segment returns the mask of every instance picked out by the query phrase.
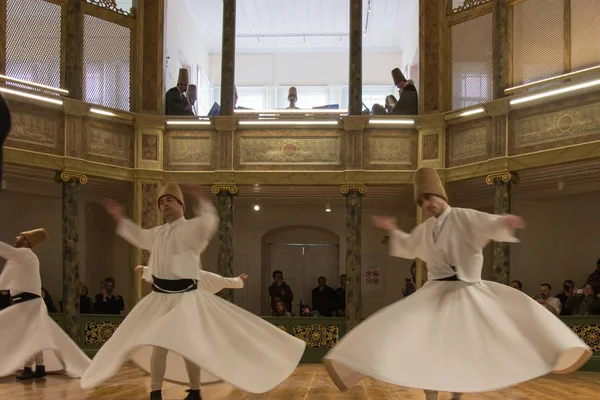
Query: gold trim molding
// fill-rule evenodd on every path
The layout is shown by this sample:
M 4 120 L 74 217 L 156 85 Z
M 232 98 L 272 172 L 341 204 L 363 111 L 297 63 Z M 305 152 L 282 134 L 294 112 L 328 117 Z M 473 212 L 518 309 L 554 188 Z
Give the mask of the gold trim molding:
M 359 184 L 346 184 L 341 186 L 341 193 L 344 195 L 348 194 L 351 191 L 358 191 L 361 195 L 365 195 L 367 192 L 367 188 L 365 185 Z
M 67 171 L 63 171 L 61 172 L 57 172 L 56 178 L 57 182 L 61 183 L 62 182 L 68 182 L 72 180 L 76 180 L 80 184 L 85 184 L 88 182 L 88 178 L 85 174 L 74 172 Z
M 234 195 L 238 193 L 238 189 L 236 185 L 228 184 L 218 184 L 212 186 L 211 190 L 213 194 L 217 194 L 223 191 L 223 192 L 227 191 L 231 194 Z
M 505 183 L 511 182 L 513 183 L 517 183 L 519 182 L 519 178 L 517 174 L 512 172 L 505 171 L 503 172 L 499 172 L 490 174 L 486 176 L 485 180 L 487 185 L 491 185 L 495 183 L 497 181 L 501 181 Z

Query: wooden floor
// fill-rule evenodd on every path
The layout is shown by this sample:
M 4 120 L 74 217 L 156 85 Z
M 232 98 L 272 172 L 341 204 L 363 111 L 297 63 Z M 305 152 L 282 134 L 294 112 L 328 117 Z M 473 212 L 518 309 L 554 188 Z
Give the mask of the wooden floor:
M 365 380 L 348 392 L 342 393 L 337 390 L 320 364 L 301 364 L 291 377 L 271 392 L 260 395 L 246 393 L 235 390 L 225 384 L 203 388 L 203 400 L 228 399 L 316 400 L 335 399 L 361 400 L 366 399 L 380 400 L 397 399 L 425 399 L 423 391 L 398 387 L 369 379 Z M 52 375 L 41 381 L 24 383 L 17 383 L 13 377 L 0 378 L 0 399 L 14 400 L 149 400 L 149 377 L 133 366 L 124 366 L 119 375 L 95 390 L 82 390 L 79 386 L 79 380 L 73 380 L 61 375 Z M 531 381 L 503 391 L 480 394 L 471 394 L 463 396 L 463 400 L 480 399 L 534 399 L 539 400 L 550 399 L 573 400 L 600 399 L 600 373 L 578 372 L 570 375 L 551 375 Z M 186 395 L 185 387 L 166 382 L 163 391 L 163 400 L 183 399 Z M 438 399 L 449 399 L 450 395 L 442 392 Z

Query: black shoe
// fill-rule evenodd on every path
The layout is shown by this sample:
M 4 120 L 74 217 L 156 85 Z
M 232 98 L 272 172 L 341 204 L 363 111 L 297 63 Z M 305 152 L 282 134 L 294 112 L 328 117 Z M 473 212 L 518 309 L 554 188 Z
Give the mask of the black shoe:
M 187 390 L 188 394 L 184 400 L 202 400 L 200 393 L 200 390 Z
M 152 391 L 150 394 L 150 400 L 162 400 L 162 397 L 161 390 L 157 390 L 159 391 Z
M 30 380 L 34 378 L 34 375 L 31 368 L 29 367 L 25 367 L 22 373 L 16 377 L 16 380 L 20 381 L 25 380 Z
M 45 366 L 43 365 L 36 365 L 36 369 L 34 375 L 33 373 L 34 378 L 43 378 L 47 375 L 46 373 Z

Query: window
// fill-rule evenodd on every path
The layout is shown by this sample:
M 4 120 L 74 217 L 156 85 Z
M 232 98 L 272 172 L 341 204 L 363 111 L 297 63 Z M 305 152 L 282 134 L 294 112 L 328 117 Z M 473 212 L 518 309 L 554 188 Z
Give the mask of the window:
M 263 110 L 269 108 L 268 87 L 264 86 L 237 86 L 237 90 L 238 96 L 237 106 L 251 109 L 256 110 Z
M 460 76 L 459 83 L 459 98 L 456 99 L 458 104 L 456 104 L 454 108 L 462 108 L 484 103 L 489 100 L 489 92 L 491 91 L 489 77 L 485 74 L 476 74 L 468 73 Z
M 330 90 L 329 86 L 296 86 L 298 98 L 296 106 L 302 109 L 311 109 L 314 107 L 329 105 L 330 101 Z M 288 93 L 290 86 L 276 86 L 276 96 L 277 100 L 276 104 L 276 108 L 281 108 L 285 109 L 289 106 L 288 97 Z

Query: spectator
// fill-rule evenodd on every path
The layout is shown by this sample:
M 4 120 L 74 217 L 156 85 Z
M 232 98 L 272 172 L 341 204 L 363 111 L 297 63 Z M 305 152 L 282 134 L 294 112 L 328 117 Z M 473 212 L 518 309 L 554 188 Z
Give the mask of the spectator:
M 115 291 L 115 282 L 113 278 L 107 277 L 104 282 L 104 288 L 101 293 L 97 294 L 95 298 L 95 302 L 94 307 L 96 315 L 97 314 L 120 315 L 121 311 L 124 310 L 124 302 L 122 297 Z
M 289 312 L 291 312 L 293 297 L 293 293 L 290 286 L 285 283 L 284 280 L 282 271 L 278 270 L 273 272 L 272 276 L 274 280 L 273 284 L 269 288 L 269 292 L 271 299 L 271 308 L 274 313 L 276 309 L 276 301 L 282 301 L 285 306 L 285 309 Z
M 312 290 L 312 300 L 313 310 L 318 311 L 320 315 L 327 317 L 331 317 L 336 307 L 336 295 L 334 289 L 330 287 L 326 284 L 326 278 L 322 276 L 318 278 L 318 286 Z

